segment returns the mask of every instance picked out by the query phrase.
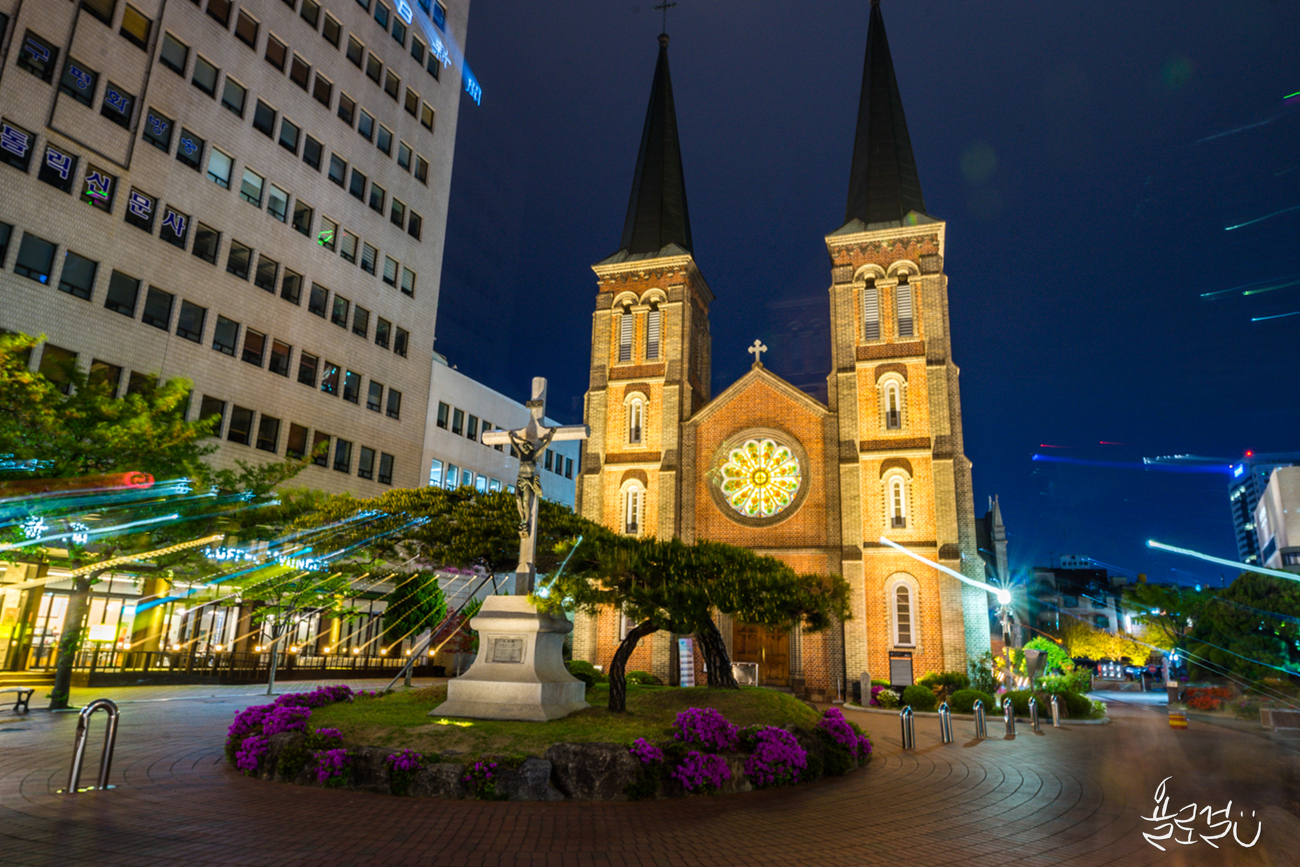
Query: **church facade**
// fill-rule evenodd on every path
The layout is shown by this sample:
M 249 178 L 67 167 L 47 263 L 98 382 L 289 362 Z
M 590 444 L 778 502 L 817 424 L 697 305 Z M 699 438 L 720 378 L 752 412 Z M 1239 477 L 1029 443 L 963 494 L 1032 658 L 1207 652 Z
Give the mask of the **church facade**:
M 843 575 L 852 589 L 852 617 L 841 626 L 819 634 L 767 630 L 721 617 L 718 622 L 734 662 L 756 663 L 758 681 L 814 698 L 832 697 L 862 676 L 906 684 L 933 670 L 965 670 L 967 658 L 989 648 L 987 594 L 885 543 L 980 580 L 984 566 L 977 553 L 970 463 L 963 454 L 958 371 L 951 354 L 944 261 L 946 225 L 926 212 L 879 7 L 872 3 L 845 224 L 825 238 L 829 256 L 832 365 L 824 404 L 766 370 L 757 344 L 753 369 L 718 395 L 711 394 L 709 309 L 714 297 L 694 257 L 664 35 L 660 49 L 620 252 L 593 266 L 598 281 L 585 419 L 590 428 L 576 490 L 578 513 L 622 533 L 726 542 L 776 557 L 800 572 Z M 606 666 L 630 624 L 613 609 L 575 622 L 574 657 Z M 641 643 L 627 666 L 675 683 L 680 660 L 675 636 L 657 633 Z

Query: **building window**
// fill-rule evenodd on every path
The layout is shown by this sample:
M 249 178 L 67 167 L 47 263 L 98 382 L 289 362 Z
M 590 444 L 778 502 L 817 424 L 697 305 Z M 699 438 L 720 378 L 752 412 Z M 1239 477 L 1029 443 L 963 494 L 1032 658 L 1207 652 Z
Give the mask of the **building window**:
M 647 326 L 645 360 L 658 360 L 660 352 L 661 326 L 661 311 L 655 309 L 647 312 Z
M 403 169 L 409 171 L 413 152 L 409 145 L 404 142 L 399 142 L 397 161 L 398 165 Z
M 193 255 L 215 265 L 220 244 L 221 233 L 199 222 L 195 230 L 195 241 L 192 251 Z
M 294 229 L 304 236 L 310 236 L 311 232 L 311 227 L 314 210 L 309 206 L 299 200 L 295 202 L 293 220 L 292 225 Z
M 369 447 L 361 446 L 359 453 L 357 475 L 363 479 L 372 479 L 375 459 L 375 450 Z
M 345 93 L 341 93 L 336 113 L 338 118 L 350 127 L 354 119 L 356 106 L 355 101 Z
M 58 288 L 62 291 L 84 300 L 90 299 L 95 278 L 97 273 L 98 263 L 71 251 L 66 251 Z
M 278 451 L 278 440 L 280 428 L 280 420 L 263 414 L 259 422 L 256 449 L 274 453 Z
M 320 390 L 325 393 L 336 396 L 338 392 L 340 373 L 340 368 L 333 363 L 327 360 L 324 364 L 323 373 L 321 380 Z
M 347 168 L 347 163 L 336 154 L 331 153 L 330 166 L 328 172 L 329 179 L 341 187 L 344 186 Z
M 620 315 L 619 331 L 618 362 L 628 362 L 632 360 L 632 349 L 634 318 L 630 310 L 626 310 Z
M 222 105 L 242 119 L 247 95 L 247 89 L 233 79 L 227 76 L 223 90 Z
M 383 28 L 387 27 L 390 15 L 390 10 L 381 2 L 376 4 L 374 13 L 374 17 L 377 23 Z
M 377 183 L 372 183 L 370 187 L 369 203 L 369 207 L 373 210 L 382 215 L 386 197 L 386 190 Z
M 260 368 L 263 363 L 266 344 L 266 338 L 264 334 L 250 329 L 245 329 L 245 335 L 241 359 L 244 362 Z
M 370 313 L 367 309 L 357 305 L 354 309 L 352 327 L 352 333 L 360 336 L 364 338 L 368 336 L 368 328 Z
M 142 322 L 165 331 L 170 330 L 171 317 L 174 301 L 174 295 L 151 285 L 147 292 Z
M 398 100 L 401 87 L 400 82 L 400 78 L 390 69 L 386 74 L 384 88 L 385 93 L 395 100 Z
M 442 487 L 442 477 L 443 466 L 441 460 L 433 459 L 431 463 L 429 481 L 429 485 L 433 487 Z
M 298 459 L 302 459 L 305 455 L 307 450 L 307 440 L 308 428 L 291 422 L 289 429 L 286 445 L 286 457 Z
M 896 646 L 915 646 L 914 635 L 914 603 L 912 590 L 906 583 L 899 583 L 894 587 L 893 596 L 894 622 L 894 642 Z
M 378 413 L 382 411 L 383 384 L 377 382 L 372 379 L 368 385 L 366 408 L 371 411 Z
M 373 141 L 375 121 L 374 117 L 364 110 L 358 110 L 358 123 L 357 130 L 360 136 L 364 138 L 367 142 Z
M 240 324 L 219 315 L 215 327 L 212 348 L 217 351 L 232 357 L 234 356 L 239 336 Z
M 116 0 L 83 0 L 82 7 L 108 26 L 111 26 L 116 6 Z
M 644 491 L 637 482 L 627 485 L 623 493 L 622 511 L 623 523 L 623 531 L 626 535 L 637 536 L 641 535 L 643 510 L 644 506 Z
M 187 129 L 183 128 L 181 133 L 180 144 L 176 152 L 176 160 L 196 171 L 201 171 L 203 150 L 206 143 L 204 139 L 198 137 Z
M 410 50 L 411 56 L 415 59 L 417 63 L 423 65 L 425 61 L 426 51 L 426 46 L 417 36 L 413 36 Z
M 416 212 L 410 211 L 407 231 L 409 235 L 417 240 L 421 240 L 422 230 L 422 217 Z
M 32 152 L 36 137 L 6 120 L 3 123 L 2 141 L 3 145 L 0 149 L 0 161 L 18 169 L 25 173 L 29 170 Z
M 134 318 L 139 293 L 140 281 L 115 270 L 111 274 L 104 308 Z
M 394 343 L 394 353 L 404 358 L 407 356 L 409 334 L 404 330 L 398 327 L 395 332 Z
M 911 337 L 914 333 L 913 308 L 913 293 L 906 274 L 900 276 L 898 285 L 895 290 L 895 296 L 897 320 L 897 336 L 902 337 Z
M 128 201 L 128 207 L 124 217 L 125 222 L 150 233 L 152 232 L 156 199 L 136 189 L 132 189 L 129 194 Z
M 904 476 L 899 473 L 889 476 L 886 482 L 886 510 L 888 517 L 888 526 L 892 529 L 904 529 L 907 525 L 908 503 L 907 490 L 908 486 Z
M 348 46 L 345 52 L 347 59 L 359 68 L 361 68 L 364 54 L 364 47 L 362 42 L 355 37 L 355 35 L 350 35 L 349 39 Z
M 300 10 L 300 17 L 310 25 L 314 29 L 317 27 L 320 13 L 320 4 L 315 0 L 303 0 L 302 6 Z
M 90 163 L 85 180 L 85 185 L 81 195 L 81 200 L 106 213 L 111 213 L 113 201 L 115 196 L 115 177 L 94 165 Z
M 107 86 L 100 114 L 116 124 L 124 128 L 129 128 L 135 102 L 135 97 L 127 92 L 118 85 L 110 82 Z
M 327 467 L 329 454 L 331 437 L 327 434 L 318 431 L 313 432 L 312 444 L 313 464 L 323 467 Z
M 201 343 L 207 310 L 187 300 L 182 301 L 175 334 L 194 343 Z
M 376 273 L 376 263 L 378 256 L 378 252 L 376 248 L 367 243 L 363 245 L 360 266 L 362 270 L 372 275 Z
M 235 37 L 251 48 L 255 49 L 258 35 L 259 23 L 248 14 L 245 8 L 241 7 L 235 24 Z
M 350 300 L 336 294 L 335 293 L 330 320 L 334 324 L 344 328 L 347 328 L 348 317 L 350 306 Z
M 388 453 L 381 453 L 379 467 L 378 480 L 381 484 L 392 485 L 394 464 L 395 459 L 394 456 Z
M 226 402 L 209 395 L 204 395 L 201 402 L 199 420 L 204 421 L 215 417 L 216 421 L 212 428 L 212 436 L 220 438 L 225 414 Z
M 71 96 L 83 105 L 92 106 L 98 78 L 98 73 L 90 69 L 83 63 L 73 58 L 69 58 L 64 71 L 60 79 L 59 90 Z
M 478 441 L 479 420 L 477 416 L 469 414 L 467 419 L 466 438 L 473 443 Z
M 573 479 L 573 462 L 572 458 L 565 458 L 565 479 Z
M 346 370 L 343 380 L 343 385 L 342 396 L 344 400 L 355 404 L 359 404 L 361 376 L 352 370 Z
M 259 254 L 258 261 L 254 276 L 254 282 L 256 286 L 274 294 L 278 274 L 279 264 L 263 254 Z
M 389 388 L 388 393 L 386 412 L 387 417 L 400 420 L 402 393 L 395 389 Z M 485 424 L 484 430 L 487 429 Z
M 59 48 L 28 29 L 25 33 L 22 46 L 18 53 L 17 65 L 35 76 L 44 82 L 49 83 L 57 66 Z
M 422 107 L 420 118 L 421 125 L 432 132 L 434 127 L 434 120 L 435 114 L 434 110 L 428 103 L 424 103 Z
M 224 28 L 228 26 L 231 9 L 232 5 L 230 0 L 208 0 L 207 9 L 207 14 L 220 24 Z
M 894 379 L 888 379 L 882 385 L 882 404 L 885 430 L 900 430 L 903 426 L 903 415 L 901 395 L 903 390 L 900 382 Z
M 341 23 L 331 15 L 327 14 L 322 31 L 323 38 L 336 48 L 339 46 L 341 38 Z
M 390 215 L 390 222 L 401 229 L 405 227 L 405 220 L 406 208 L 405 204 L 395 197 L 391 200 Z
M 59 391 L 64 394 L 70 394 L 72 383 L 72 374 L 76 367 L 77 353 L 46 342 L 42 350 L 38 373 L 57 386 Z
M 313 92 L 314 98 L 320 103 L 328 108 L 332 98 L 332 83 L 317 72 Z
M 300 305 L 301 299 L 302 279 L 302 275 L 285 268 L 282 278 L 280 294 L 281 298 L 295 305 Z
M 231 408 L 230 421 L 227 436 L 228 441 L 246 445 L 250 444 L 253 416 L 253 410 L 235 405 Z
M 120 384 L 123 367 L 93 358 L 87 378 L 87 386 L 101 390 L 111 397 L 116 396 Z
M 1095 626 L 1099 629 L 1106 630 L 1110 629 L 1110 622 L 1108 617 L 1103 615 L 1097 615 L 1094 619 Z
M 307 385 L 312 388 L 316 387 L 317 374 L 319 363 L 318 357 L 304 352 L 300 354 L 300 360 L 297 378 L 298 383 Z
M 322 318 L 326 317 L 329 290 L 319 284 L 313 283 L 309 297 L 309 312 Z
M 308 135 L 305 139 L 303 154 L 303 161 L 312 168 L 319 171 L 321 164 L 323 149 L 322 143 Z
M 350 473 L 351 467 L 351 460 L 352 442 L 340 438 L 336 440 L 333 470 L 345 473 Z
M 266 61 L 279 71 L 284 71 L 288 56 L 287 45 L 281 41 L 274 35 L 269 35 L 264 57 Z
M 158 59 L 160 63 L 179 75 L 183 77 L 187 66 L 189 47 L 169 33 L 165 33 Z
M 451 490 L 458 487 L 459 479 L 459 469 L 456 465 L 448 463 L 447 467 L 447 471 L 444 484 L 447 489 Z
M 456 435 L 461 436 L 464 434 L 464 424 L 465 414 L 463 410 L 458 409 L 454 409 L 452 417 L 452 427 L 451 432 Z
M 129 42 L 135 45 L 142 50 L 148 51 L 148 42 L 152 27 L 152 21 L 133 6 L 128 5 L 124 11 L 123 17 L 119 33 Z
M 364 195 L 367 182 L 367 177 L 354 167 L 352 170 L 349 190 L 350 194 L 359 200 L 364 201 Z
M 217 79 L 219 70 L 201 55 L 196 55 L 196 60 L 191 82 L 196 87 L 211 97 L 215 96 Z
M 337 238 L 338 224 L 328 218 L 323 217 L 320 229 L 317 234 L 317 243 L 325 249 L 331 252 L 335 251 L 337 242 Z
M 427 185 L 428 163 L 423 157 L 417 154 L 415 160 L 415 165 L 414 174 L 417 180 Z
M 880 336 L 880 324 L 879 291 L 876 287 L 873 280 L 868 280 L 863 292 L 863 341 L 879 340 Z
M 264 184 L 264 178 L 250 169 L 245 168 L 243 173 L 240 192 L 241 198 L 257 207 L 261 207 Z
M 366 65 L 366 75 L 377 84 L 381 83 L 383 64 L 379 57 L 373 53 L 370 53 L 367 58 Z
M 287 221 L 289 196 L 288 192 L 271 183 L 268 190 L 267 205 L 267 212 L 277 220 L 283 223 Z
M 273 137 L 277 111 L 260 99 L 256 102 L 253 121 L 253 127 L 268 137 Z
M 311 70 L 311 66 L 300 55 L 294 54 L 291 62 L 289 75 L 290 79 L 302 89 L 307 91 Z M 328 81 L 325 98 L 321 99 L 319 94 L 316 98 L 328 107 L 329 99 Z M 322 82 L 318 76 L 317 87 L 321 87 Z
M 14 273 L 42 283 L 47 283 L 53 266 L 56 245 L 25 231 L 13 269 Z
M 213 146 L 210 150 L 207 171 L 207 178 L 225 189 L 229 189 L 233 162 L 233 158 Z
M 273 373 L 287 378 L 289 374 L 292 347 L 282 341 L 274 340 L 271 347 L 270 361 L 268 369 Z
M 232 240 L 226 268 L 227 272 L 242 280 L 248 279 L 252 251 L 250 247 L 236 240 Z
M 385 126 L 380 124 L 376 144 L 377 148 L 386 155 L 391 155 L 393 136 L 392 131 Z
M 627 440 L 629 444 L 641 444 L 643 440 L 644 412 L 644 401 L 639 397 L 634 397 L 628 404 L 627 416 L 628 420 L 628 433 Z
M 44 160 L 38 171 L 38 179 L 43 182 L 65 193 L 70 193 L 71 191 L 78 161 L 77 157 L 63 153 L 51 145 L 47 144 Z
M 402 281 L 400 291 L 409 297 L 413 297 L 415 284 L 415 280 L 416 276 L 414 272 L 407 268 L 402 268 Z
M 382 317 L 377 319 L 375 337 L 375 344 L 384 349 L 388 349 L 391 329 L 391 323 Z
M 398 263 L 390 257 L 385 256 L 384 270 L 383 275 L 383 282 L 391 286 L 397 286 Z
M 406 26 L 400 17 L 394 17 L 391 24 L 390 34 L 394 40 L 404 47 L 406 32 Z
M 448 425 L 448 417 L 450 413 L 450 406 L 444 402 L 439 402 L 437 413 L 437 427 L 443 429 L 447 429 Z

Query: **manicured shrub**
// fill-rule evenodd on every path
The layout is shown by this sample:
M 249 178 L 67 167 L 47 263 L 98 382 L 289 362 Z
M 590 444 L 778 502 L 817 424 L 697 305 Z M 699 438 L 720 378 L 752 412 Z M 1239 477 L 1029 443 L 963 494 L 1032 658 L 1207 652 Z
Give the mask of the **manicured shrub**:
M 1087 718 L 1092 712 L 1092 701 L 1085 695 L 1075 692 L 1067 692 L 1056 693 L 1059 697 L 1059 703 L 1064 704 L 1066 710 L 1071 718 Z M 1048 712 L 1050 713 L 1050 704 Z
M 898 694 L 888 687 L 886 687 L 877 692 L 873 689 L 873 699 L 878 707 L 885 709 L 895 709 L 900 706 Z
M 954 692 L 949 700 L 950 710 L 955 713 L 973 713 L 975 700 L 982 701 L 986 713 L 994 712 L 994 698 L 987 693 L 972 689 L 965 689 Z
M 797 783 L 801 774 L 807 767 L 807 752 L 801 747 L 793 734 L 774 726 L 761 726 L 756 733 L 756 742 L 752 753 L 746 760 L 744 766 L 745 773 L 757 788 Z
M 1189 708 L 1205 711 L 1216 711 L 1220 709 L 1225 701 L 1233 698 L 1234 694 L 1232 690 L 1220 687 L 1202 687 L 1200 688 L 1187 688 L 1184 693 L 1184 701 Z
M 580 680 L 589 688 L 599 683 L 604 679 L 602 674 L 590 663 L 580 660 L 573 660 L 568 663 L 568 670 L 574 677 Z
M 648 672 L 638 670 L 626 673 L 626 681 L 631 684 L 643 685 L 652 684 L 656 684 L 659 682 L 657 678 Z
M 919 684 L 915 684 L 905 688 L 902 697 L 902 704 L 911 706 L 914 711 L 933 711 L 937 705 L 937 698 L 931 690 Z
M 736 749 L 739 742 L 739 730 L 715 709 L 690 708 L 677 714 L 673 729 L 674 739 L 688 745 L 699 745 L 712 751 L 727 751 Z
M 315 774 L 317 782 L 330 787 L 341 787 L 345 785 L 350 777 L 351 771 L 352 755 L 347 749 L 341 748 L 323 750 L 315 752 Z
M 951 671 L 943 671 L 941 672 L 932 672 L 924 676 L 918 681 L 919 685 L 931 690 L 939 700 L 943 700 L 957 691 L 970 688 L 970 679 L 966 673 Z
M 408 748 L 399 753 L 389 755 L 387 760 L 390 767 L 390 791 L 395 795 L 401 796 L 406 795 L 415 777 L 424 766 L 424 756 L 420 753 Z M 319 733 L 326 730 L 318 730 Z
M 719 790 L 723 784 L 732 778 L 728 762 L 721 755 L 707 754 L 693 750 L 688 752 L 682 761 L 672 772 L 672 776 L 679 781 L 687 792 L 702 792 L 707 793 Z
M 995 693 L 999 685 L 993 669 L 994 661 L 991 652 L 986 651 L 977 658 L 968 659 L 969 685 L 971 689 L 990 694 Z
M 858 725 L 845 719 L 840 708 L 831 707 L 824 712 L 818 724 L 819 734 L 824 734 L 835 744 L 848 750 L 852 757 L 860 761 L 870 757 L 872 750 L 872 745 L 868 735 L 864 733 Z
M 1049 693 L 1058 693 L 1066 691 L 1083 694 L 1090 691 L 1092 670 L 1085 668 L 1079 668 L 1067 674 L 1043 677 L 1036 681 L 1039 688 Z

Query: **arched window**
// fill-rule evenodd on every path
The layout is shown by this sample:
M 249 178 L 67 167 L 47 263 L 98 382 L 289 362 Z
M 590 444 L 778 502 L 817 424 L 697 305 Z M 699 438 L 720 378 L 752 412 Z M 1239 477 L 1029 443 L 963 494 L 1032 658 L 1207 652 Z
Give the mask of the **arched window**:
M 879 291 L 875 285 L 874 279 L 869 278 L 866 282 L 863 292 L 863 341 L 880 340 L 880 320 Z
M 914 635 L 914 601 L 912 589 L 908 584 L 901 582 L 895 585 L 893 592 L 894 626 L 894 642 L 896 646 L 915 646 Z
M 658 360 L 660 356 L 661 330 L 662 312 L 656 308 L 647 312 L 646 323 L 646 340 L 645 357 L 646 361 Z
M 643 440 L 644 414 L 644 401 L 638 397 L 633 399 L 628 403 L 627 412 L 628 427 L 627 432 L 627 443 L 632 444 L 641 444 Z
M 897 322 L 897 336 L 902 337 L 910 337 L 914 335 L 914 328 L 913 293 L 906 274 L 902 274 L 899 278 L 899 282 L 895 290 L 895 306 Z
M 644 506 L 644 491 L 639 484 L 632 483 L 626 487 L 623 494 L 623 526 L 625 534 L 635 536 L 641 535 L 643 510 Z
M 908 504 L 908 481 L 902 473 L 896 473 L 886 478 L 886 506 L 887 526 L 891 529 L 903 529 L 907 528 Z
M 886 382 L 884 389 L 884 402 L 885 425 L 886 429 L 896 430 L 902 428 L 902 418 L 900 392 L 899 384 L 893 380 Z
M 632 350 L 634 315 L 630 309 L 625 309 L 619 319 L 619 337 L 618 362 L 627 362 L 632 360 Z

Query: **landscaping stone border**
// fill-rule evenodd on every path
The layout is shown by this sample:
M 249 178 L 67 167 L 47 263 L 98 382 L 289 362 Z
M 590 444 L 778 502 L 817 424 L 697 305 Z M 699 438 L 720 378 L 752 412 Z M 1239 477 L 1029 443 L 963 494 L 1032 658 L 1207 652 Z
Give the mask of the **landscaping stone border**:
M 497 800 L 524 801 L 630 801 L 629 789 L 643 781 L 644 766 L 624 745 L 612 743 L 557 743 L 548 748 L 544 757 L 529 756 L 517 764 L 501 757 L 483 757 L 498 762 L 495 783 Z M 304 750 L 304 732 L 285 732 L 271 736 L 257 776 L 264 780 L 316 787 L 336 787 L 382 794 L 391 794 L 391 774 L 389 758 L 401 750 L 373 747 L 350 747 L 352 758 L 350 772 L 344 783 L 319 784 L 310 759 L 298 773 L 288 776 L 277 773 L 280 758 L 283 753 Z M 464 780 L 468 767 L 451 761 L 427 764 L 413 778 L 407 796 L 450 799 L 474 799 L 474 788 Z M 744 771 L 746 753 L 724 753 L 732 777 L 716 794 L 744 792 L 754 788 Z M 815 733 L 797 728 L 793 733 L 808 754 L 810 770 L 823 767 L 826 747 Z M 656 774 L 652 796 L 647 789 L 646 796 L 660 799 L 687 796 L 681 783 L 668 774 Z M 852 760 L 851 771 L 868 764 L 870 756 L 861 761 Z M 801 783 L 811 782 L 823 775 L 810 773 Z

